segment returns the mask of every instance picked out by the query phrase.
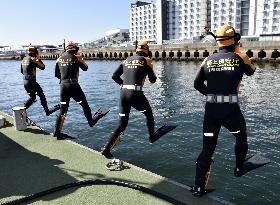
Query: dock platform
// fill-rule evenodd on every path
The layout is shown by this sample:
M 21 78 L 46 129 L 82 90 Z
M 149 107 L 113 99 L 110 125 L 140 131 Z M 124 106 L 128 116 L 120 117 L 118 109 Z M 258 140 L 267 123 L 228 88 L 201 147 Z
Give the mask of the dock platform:
M 3 113 L 0 113 L 8 122 L 5 127 L 0 128 L 0 204 L 9 204 L 10 201 L 18 199 L 28 195 L 66 184 L 84 180 L 105 179 L 111 179 L 136 184 L 169 196 L 185 204 L 192 205 L 212 205 L 225 204 L 232 205 L 232 203 L 220 200 L 210 194 L 199 198 L 193 197 L 189 191 L 189 187 L 182 184 L 142 169 L 131 164 L 124 162 L 124 168 L 119 171 L 111 171 L 106 169 L 105 166 L 109 161 L 98 152 L 69 140 L 57 140 L 48 133 L 35 126 L 29 126 L 25 131 L 17 131 L 14 126 L 13 118 Z M 24 204 L 43 205 L 56 205 L 60 204 L 75 205 L 81 204 L 86 205 L 90 205 L 94 204 L 99 205 L 120 205 L 125 204 L 134 205 L 156 205 L 173 204 L 149 194 L 136 190 L 124 187 L 113 185 L 94 185 L 92 186 L 84 186 L 72 188 L 56 192 L 31 201 Z

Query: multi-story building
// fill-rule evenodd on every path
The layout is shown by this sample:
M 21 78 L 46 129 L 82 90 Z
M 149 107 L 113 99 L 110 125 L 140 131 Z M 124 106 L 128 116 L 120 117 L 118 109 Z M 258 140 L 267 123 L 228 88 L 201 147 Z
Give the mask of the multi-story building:
M 280 34 L 280 1 L 278 0 L 259 0 L 254 2 L 256 7 L 257 7 L 256 18 L 254 19 L 256 23 L 256 35 L 260 35 L 265 34 L 263 35 L 276 34 Z
M 110 30 L 105 33 L 105 39 L 107 43 L 107 45 L 116 44 L 120 44 L 124 42 L 128 42 L 129 40 L 129 29 L 121 29 L 117 28 L 119 29 L 114 29 Z
M 213 1 L 213 0 L 211 2 L 211 31 L 216 31 L 219 26 L 226 23 L 231 25 L 238 31 L 240 31 L 241 21 L 241 0 L 217 0 Z
M 226 23 L 232 25 L 242 36 L 257 37 L 264 35 L 280 35 L 280 0 L 157 0 L 157 2 L 149 2 L 137 1 L 131 5 L 130 40 L 133 41 L 143 38 L 160 43 L 164 40 L 174 40 L 197 39 L 205 32 L 204 28 L 207 27 L 211 29 L 211 31 L 215 32 L 219 26 Z M 152 15 L 148 18 L 148 11 Z
M 230 24 L 243 36 L 253 36 L 257 37 L 261 35 L 271 35 L 280 34 L 280 0 L 216 0 L 211 3 L 212 16 L 211 17 L 211 30 L 215 31 L 219 25 L 226 23 Z
M 155 1 L 137 1 L 131 4 L 130 15 L 130 41 L 133 42 L 140 39 L 146 39 L 150 41 L 155 41 L 159 43 L 163 40 L 186 39 L 190 39 L 194 37 L 198 37 L 204 32 L 204 28 L 210 20 L 209 19 L 209 13 L 205 12 L 209 6 L 209 0 L 159 0 Z
M 239 30 L 240 34 L 244 36 L 248 36 L 251 31 L 250 30 L 250 16 L 254 17 L 255 11 L 254 7 L 252 7 L 252 3 L 250 6 L 250 0 L 240 0 L 242 1 L 237 3 L 239 4 L 236 6 L 240 6 L 240 26 Z
M 135 1 L 137 2 L 131 4 L 130 15 L 130 41 L 133 42 L 137 40 L 144 39 L 148 40 L 149 41 L 156 41 L 157 37 L 157 23 L 158 25 L 157 16 L 157 11 L 156 4 L 152 1 Z
M 207 0 L 162 0 L 162 5 L 163 3 L 162 9 L 165 9 L 165 17 L 166 27 L 166 40 L 177 39 L 190 39 L 194 37 L 199 37 L 204 31 L 204 27 L 207 26 L 207 11 Z

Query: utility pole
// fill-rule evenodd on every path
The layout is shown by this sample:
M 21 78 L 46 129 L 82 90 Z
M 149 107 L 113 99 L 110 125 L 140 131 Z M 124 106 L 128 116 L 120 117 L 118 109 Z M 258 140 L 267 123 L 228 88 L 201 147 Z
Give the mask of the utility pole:
M 66 51 L 65 44 L 65 40 L 64 38 L 63 44 L 63 48 L 64 52 Z

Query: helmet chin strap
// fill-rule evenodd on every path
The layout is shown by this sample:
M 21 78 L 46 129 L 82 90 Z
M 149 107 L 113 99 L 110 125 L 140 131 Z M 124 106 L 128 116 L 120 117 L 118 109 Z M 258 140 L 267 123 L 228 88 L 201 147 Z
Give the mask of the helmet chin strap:
M 208 30 L 206 33 L 211 35 L 212 36 L 213 36 L 216 41 L 223 41 L 228 40 L 232 38 L 234 38 L 234 36 L 216 36 L 213 32 Z M 219 38 L 221 39 L 216 39 Z
M 214 37 L 215 41 L 216 40 L 216 36 L 212 31 L 208 30 L 206 30 L 206 34 L 209 34 Z

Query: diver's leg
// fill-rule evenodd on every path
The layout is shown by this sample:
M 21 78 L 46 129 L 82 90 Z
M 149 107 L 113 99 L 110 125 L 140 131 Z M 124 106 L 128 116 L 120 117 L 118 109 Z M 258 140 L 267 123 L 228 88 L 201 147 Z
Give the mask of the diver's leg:
M 243 163 L 245 162 L 245 160 L 248 150 L 247 136 L 246 127 L 246 123 L 244 117 L 241 112 L 239 108 L 238 111 L 233 112 L 226 120 L 226 121 L 223 125 L 234 135 L 236 139 L 235 150 L 236 162 L 236 166 L 234 170 L 234 175 L 237 176 L 241 175 Z
M 202 150 L 197 159 L 196 166 L 195 187 L 194 185 L 193 195 L 198 196 L 200 196 L 204 194 L 204 190 L 206 185 L 207 185 L 209 175 L 207 173 L 210 169 L 211 164 L 213 155 L 216 147 L 218 136 L 220 130 L 221 124 L 216 121 L 209 116 L 206 111 L 204 118 L 203 127 L 203 146 Z
M 85 95 L 81 88 L 79 84 L 75 84 L 75 86 L 73 86 L 72 95 L 73 99 L 82 106 L 83 111 L 86 118 L 90 127 L 92 127 L 94 124 L 94 122 L 92 118 L 91 108 L 90 108 Z
M 24 104 L 24 106 L 26 110 L 35 102 L 36 98 L 36 87 L 32 81 L 25 80 L 24 83 L 24 87 L 26 91 L 29 96 L 29 98 Z
M 57 137 L 58 140 L 61 139 L 61 131 L 63 127 L 66 116 L 67 111 L 69 106 L 69 101 L 63 101 L 60 108 L 60 113 L 57 117 L 55 127 L 53 136 L 56 137 Z
M 120 143 L 120 139 L 121 135 L 125 129 L 127 127 L 128 123 L 129 116 L 120 116 L 119 123 L 117 127 L 111 134 L 109 138 L 109 140 L 105 146 L 101 153 L 103 155 L 107 158 L 111 158 L 114 156 L 111 153 L 111 151 L 116 145 Z
M 155 128 L 154 128 L 155 126 L 154 119 L 151 107 L 147 99 L 143 93 L 139 93 L 137 96 L 137 100 L 134 100 L 134 102 L 132 106 L 137 110 L 144 114 L 146 118 L 146 124 L 148 129 L 149 135 L 150 142 L 153 139 L 155 131 L 154 132 Z
M 46 98 L 42 89 L 40 85 L 36 82 L 36 90 L 37 94 L 40 98 L 41 104 L 44 109 L 47 116 L 51 115 L 50 114 L 48 107 Z
M 24 108 L 25 106 L 26 110 L 35 102 L 36 98 L 36 94 L 34 93 L 28 93 L 29 97 L 30 96 L 28 100 L 24 103 Z
M 127 126 L 128 125 L 129 115 L 131 108 L 130 104 L 125 100 L 125 96 L 126 92 L 122 93 L 120 98 L 119 117 L 119 123 L 115 130 L 112 132 L 109 138 L 109 140 L 102 151 L 101 150 L 101 154 L 105 156 L 107 158 L 112 158 L 113 156 L 111 153 L 111 151 L 114 147 L 116 145 L 120 142 L 120 137 L 122 133 L 123 133 Z
M 53 137 L 57 137 L 58 140 L 61 139 L 61 131 L 63 127 L 64 122 L 69 105 L 70 97 L 67 93 L 67 87 L 62 84 L 61 83 L 60 90 L 60 113 L 57 118 L 56 121 Z

